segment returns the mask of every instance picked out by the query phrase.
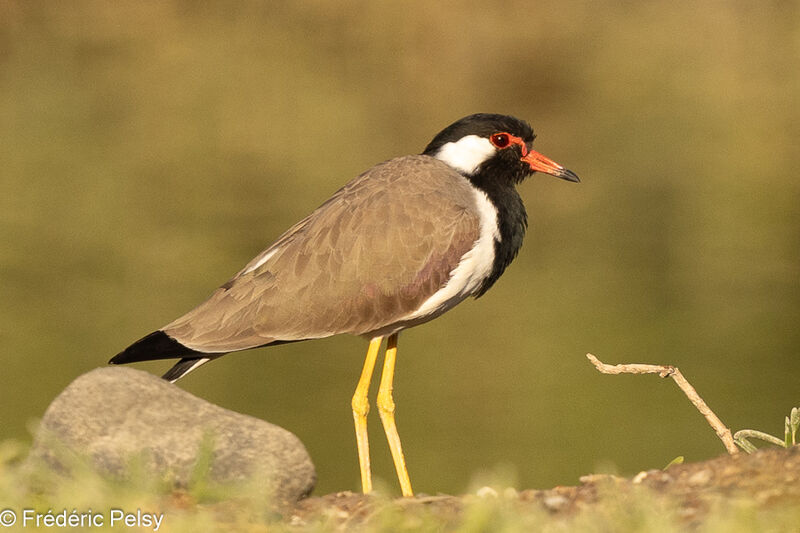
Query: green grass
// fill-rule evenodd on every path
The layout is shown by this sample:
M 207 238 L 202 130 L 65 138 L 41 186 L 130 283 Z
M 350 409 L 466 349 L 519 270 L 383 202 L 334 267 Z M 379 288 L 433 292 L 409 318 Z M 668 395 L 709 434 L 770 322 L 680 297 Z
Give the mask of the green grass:
M 159 531 L 194 533 L 224 531 L 269 532 L 386 531 L 534 532 L 635 532 L 681 532 L 689 526 L 700 532 L 796 531 L 800 520 L 800 503 L 786 502 L 768 507 L 748 499 L 725 499 L 709 504 L 708 514 L 695 517 L 676 501 L 659 495 L 646 487 L 610 482 L 599 485 L 600 504 L 591 504 L 574 513 L 552 513 L 509 486 L 503 475 L 496 475 L 501 481 L 477 487 L 487 479 L 478 477 L 459 507 L 437 505 L 434 497 L 429 504 L 392 499 L 378 492 L 365 513 L 345 516 L 335 507 L 301 519 L 274 510 L 267 501 L 250 496 L 259 492 L 246 485 L 211 489 L 200 464 L 191 486 L 179 492 L 170 489 L 164 479 L 149 478 L 134 467 L 125 481 L 103 478 L 78 461 L 71 465 L 73 474 L 65 477 L 48 470 L 31 471 L 23 466 L 26 447 L 12 440 L 0 443 L 0 510 L 11 509 L 20 518 L 24 509 L 33 509 L 36 513 L 91 512 L 104 515 L 104 525 L 93 530 L 132 530 L 122 525 L 108 528 L 110 509 L 164 514 Z M 53 529 L 28 525 L 24 531 Z M 142 526 L 139 531 L 153 530 Z
M 734 442 L 741 448 L 748 453 L 752 453 L 757 450 L 756 446 L 751 443 L 748 439 L 755 438 L 777 446 L 787 448 L 791 446 L 797 445 L 797 434 L 800 427 L 800 408 L 795 407 L 791 410 L 790 415 L 785 417 L 784 430 L 784 439 L 779 438 L 761 431 L 748 429 L 737 431 L 734 435 Z

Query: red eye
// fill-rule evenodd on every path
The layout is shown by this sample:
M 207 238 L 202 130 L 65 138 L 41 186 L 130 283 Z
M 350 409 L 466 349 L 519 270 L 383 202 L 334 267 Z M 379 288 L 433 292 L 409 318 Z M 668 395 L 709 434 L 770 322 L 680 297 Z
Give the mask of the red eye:
M 497 133 L 490 136 L 490 142 L 496 147 L 501 149 L 507 147 L 510 143 L 510 139 L 508 134 L 504 133 Z

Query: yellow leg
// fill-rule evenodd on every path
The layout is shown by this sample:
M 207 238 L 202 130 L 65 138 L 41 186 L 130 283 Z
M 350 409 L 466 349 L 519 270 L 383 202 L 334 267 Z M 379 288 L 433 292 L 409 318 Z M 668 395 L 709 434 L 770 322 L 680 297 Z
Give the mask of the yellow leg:
M 371 492 L 372 486 L 368 439 L 367 426 L 367 415 L 369 411 L 369 405 L 367 396 L 378 352 L 380 348 L 382 337 L 376 337 L 371 340 L 360 378 L 351 402 L 356 434 L 363 494 Z
M 412 497 L 413 493 L 402 450 L 400 438 L 396 427 L 394 414 L 395 406 L 392 396 L 394 369 L 396 359 L 398 334 L 394 333 L 388 338 L 386 354 L 377 399 L 377 404 L 379 412 L 388 441 L 402 491 L 403 497 Z

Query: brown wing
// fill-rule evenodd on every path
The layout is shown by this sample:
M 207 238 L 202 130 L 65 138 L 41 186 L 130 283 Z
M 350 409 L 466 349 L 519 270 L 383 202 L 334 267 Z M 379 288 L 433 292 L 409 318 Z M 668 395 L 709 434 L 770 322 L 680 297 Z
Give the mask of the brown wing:
M 166 333 L 190 348 L 208 352 L 226 352 L 250 348 L 274 342 L 318 338 L 340 333 L 367 334 L 398 324 L 447 282 L 452 271 L 479 237 L 479 221 L 474 194 L 466 179 L 441 161 L 425 156 L 410 156 L 386 161 L 350 182 L 310 215 L 289 230 L 200 306 L 163 328 Z

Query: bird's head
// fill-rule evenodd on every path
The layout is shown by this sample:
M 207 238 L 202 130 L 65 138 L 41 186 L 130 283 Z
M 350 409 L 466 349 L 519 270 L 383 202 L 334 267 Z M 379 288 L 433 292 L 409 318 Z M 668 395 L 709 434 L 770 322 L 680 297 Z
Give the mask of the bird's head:
M 465 117 L 450 125 L 434 137 L 423 153 L 441 160 L 460 172 L 474 182 L 487 180 L 515 185 L 538 170 L 568 181 L 579 182 L 577 175 L 532 149 L 532 144 L 535 136 L 531 127 L 527 122 L 505 115 L 480 113 Z

